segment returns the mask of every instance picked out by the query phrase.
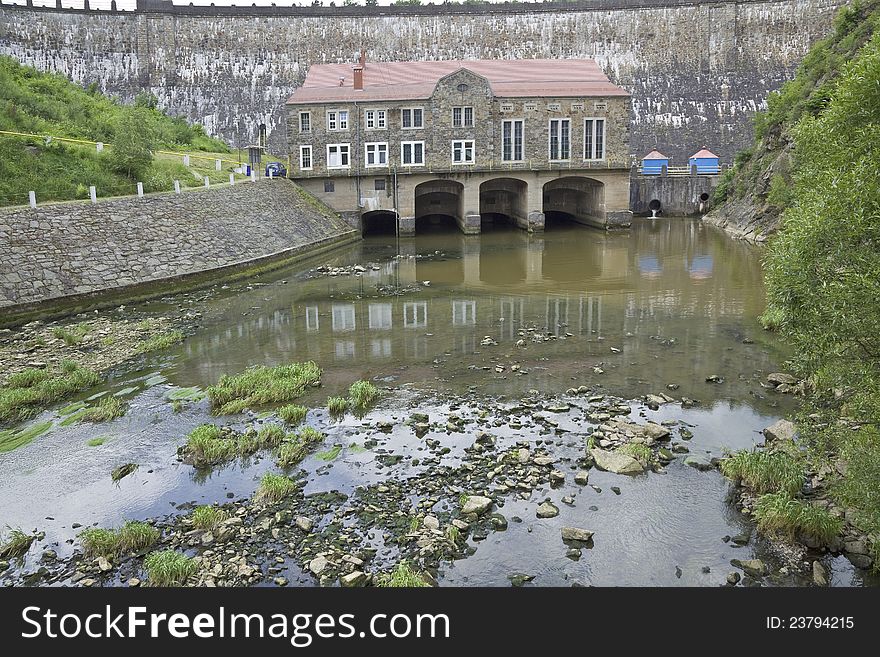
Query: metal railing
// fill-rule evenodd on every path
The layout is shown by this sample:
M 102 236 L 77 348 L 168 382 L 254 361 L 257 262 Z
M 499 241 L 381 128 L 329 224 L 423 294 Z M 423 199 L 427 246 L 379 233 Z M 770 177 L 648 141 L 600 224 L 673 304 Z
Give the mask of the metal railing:
M 723 165 L 716 166 L 696 165 L 691 166 L 665 167 L 660 168 L 652 167 L 646 168 L 641 165 L 637 169 L 638 175 L 649 176 L 654 176 L 685 177 L 695 175 L 718 175 L 723 172 Z

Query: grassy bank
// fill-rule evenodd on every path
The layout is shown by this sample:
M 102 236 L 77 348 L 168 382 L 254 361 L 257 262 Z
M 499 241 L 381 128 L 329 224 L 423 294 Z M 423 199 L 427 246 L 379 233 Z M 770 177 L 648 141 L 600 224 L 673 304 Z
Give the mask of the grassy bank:
M 124 104 L 99 92 L 95 86 L 83 88 L 60 75 L 44 73 L 20 64 L 12 57 L 0 56 L 0 131 L 46 135 L 114 145 L 99 153 L 94 145 L 0 135 L 0 160 L 2 167 L 0 178 L 0 205 L 27 204 L 29 190 L 35 190 L 39 201 L 89 198 L 89 185 L 95 185 L 101 197 L 136 193 L 136 182 L 143 182 L 145 192 L 172 190 L 175 178 L 184 186 L 201 186 L 205 175 L 215 182 L 228 181 L 228 170 L 216 172 L 213 159 L 192 159 L 188 168 L 179 157 L 152 154 L 159 150 L 204 152 L 207 157 L 228 157 L 229 149 L 226 144 L 207 135 L 203 127 L 166 114 L 157 108 L 156 99 L 147 93 L 139 95 L 133 104 Z

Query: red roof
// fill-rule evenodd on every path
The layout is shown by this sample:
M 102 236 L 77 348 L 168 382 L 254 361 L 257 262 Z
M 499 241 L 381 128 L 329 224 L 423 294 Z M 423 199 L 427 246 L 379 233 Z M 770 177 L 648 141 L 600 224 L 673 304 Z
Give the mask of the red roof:
M 711 158 L 718 159 L 718 156 L 708 150 L 704 148 L 699 151 L 693 155 L 688 159 L 706 159 Z
M 652 150 L 649 154 L 642 158 L 644 160 L 668 160 L 669 158 L 656 150 Z
M 470 60 L 383 62 L 367 62 L 364 69 L 364 90 L 353 89 L 353 65 L 349 63 L 311 65 L 303 85 L 295 90 L 287 102 L 291 104 L 320 103 L 343 101 L 401 101 L 426 99 L 430 97 L 440 79 L 461 69 L 466 69 L 487 79 L 495 97 L 542 97 L 629 96 L 628 92 L 611 82 L 594 61 L 589 59 L 549 60 Z M 340 78 L 345 79 L 340 87 Z

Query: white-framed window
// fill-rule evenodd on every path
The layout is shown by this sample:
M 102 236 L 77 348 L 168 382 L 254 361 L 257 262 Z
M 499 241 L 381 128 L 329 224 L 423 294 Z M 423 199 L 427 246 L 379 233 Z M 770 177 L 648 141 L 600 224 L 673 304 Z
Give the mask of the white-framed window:
M 473 164 L 475 161 L 474 140 L 454 140 L 452 143 L 452 164 Z
M 473 107 L 453 107 L 452 114 L 452 123 L 453 127 L 473 127 L 474 121 Z
M 311 170 L 313 167 L 313 149 L 311 145 L 300 145 L 300 170 Z
M 299 114 L 299 120 L 300 132 L 304 133 L 311 132 L 311 112 L 307 111 L 301 111 Z
M 383 142 L 384 143 L 365 143 L 365 167 L 379 167 L 388 165 L 388 144 Z
M 406 141 L 401 143 L 401 165 L 408 166 L 424 165 L 425 161 L 424 141 Z
M 549 159 L 552 161 L 562 161 L 570 159 L 570 119 L 565 118 L 559 119 L 551 119 L 549 123 Z
M 401 110 L 401 124 L 403 129 L 415 129 L 424 127 L 424 117 L 422 108 L 405 108 Z
M 584 125 L 584 160 L 603 160 L 605 157 L 605 118 L 586 118 Z
M 348 129 L 348 120 L 349 114 L 347 110 L 327 110 L 327 129 L 330 131 L 342 131 Z
M 327 144 L 327 168 L 350 168 L 350 144 Z
M 387 111 L 383 109 L 377 110 L 365 110 L 364 116 L 365 118 L 365 129 L 369 130 L 380 129 L 385 129 L 387 126 Z
M 511 162 L 524 160 L 524 120 L 504 120 L 502 123 L 502 160 Z

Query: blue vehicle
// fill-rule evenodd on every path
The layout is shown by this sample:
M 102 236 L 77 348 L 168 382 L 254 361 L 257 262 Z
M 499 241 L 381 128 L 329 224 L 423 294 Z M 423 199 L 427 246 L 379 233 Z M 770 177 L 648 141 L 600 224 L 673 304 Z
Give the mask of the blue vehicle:
M 281 162 L 271 162 L 266 165 L 265 171 L 265 175 L 268 179 L 268 177 L 287 177 L 287 170 Z

